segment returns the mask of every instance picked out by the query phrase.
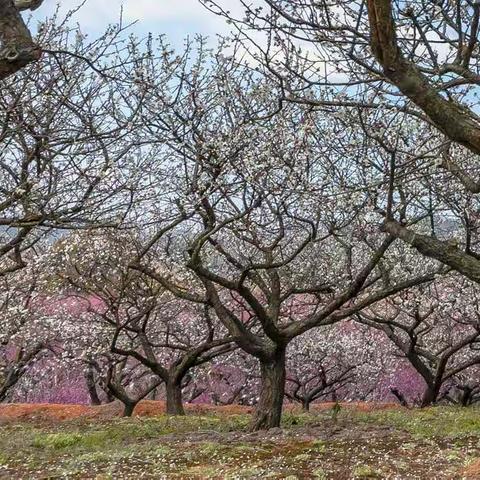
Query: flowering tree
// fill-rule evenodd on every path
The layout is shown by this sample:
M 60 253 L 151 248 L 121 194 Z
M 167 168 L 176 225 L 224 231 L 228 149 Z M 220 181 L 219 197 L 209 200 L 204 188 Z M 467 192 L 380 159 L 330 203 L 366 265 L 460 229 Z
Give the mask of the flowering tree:
M 384 332 L 422 377 L 426 386 L 421 402 L 421 406 L 427 406 L 437 401 L 442 390 L 447 390 L 458 383 L 462 387 L 467 388 L 468 383 L 459 379 L 480 364 L 480 354 L 477 349 L 480 338 L 480 327 L 478 313 L 478 288 L 455 275 L 432 283 L 403 292 L 386 300 L 382 303 L 359 314 L 360 321 Z
M 58 266 L 56 274 L 62 279 L 70 295 L 82 295 L 89 302 L 94 298 L 98 306 L 91 306 L 85 318 L 85 322 L 99 325 L 103 332 L 104 344 L 114 357 L 107 366 L 104 383 L 111 394 L 120 399 L 132 410 L 134 405 L 163 381 L 166 388 L 167 414 L 184 414 L 182 399 L 183 382 L 191 369 L 233 349 L 232 340 L 210 314 L 209 310 L 200 311 L 183 301 L 179 301 L 153 279 L 129 267 L 130 260 L 138 254 L 138 246 L 133 235 L 97 230 L 80 232 L 61 241 L 54 250 L 51 257 Z M 133 399 L 129 399 L 123 385 L 125 378 L 125 369 L 138 369 L 139 364 L 157 376 Z
M 196 393 L 202 400 L 210 402 L 216 405 L 229 405 L 233 404 L 248 405 L 253 405 L 258 401 L 258 397 L 260 373 L 255 358 L 240 349 L 238 349 L 216 358 L 196 371 L 192 387 L 192 391 Z
M 0 293 L 1 304 L 0 339 L 0 401 L 5 400 L 11 391 L 34 364 L 49 354 L 55 340 L 55 335 L 50 329 L 53 320 L 52 316 L 42 310 L 42 298 L 41 291 L 39 287 L 40 273 L 34 258 L 28 268 L 7 277 L 2 277 Z
M 162 379 L 152 375 L 150 371 L 137 362 L 131 362 L 128 356 L 122 356 L 118 358 L 109 358 L 107 364 L 106 372 L 100 377 L 100 381 L 105 391 L 113 397 L 121 401 L 124 405 L 123 416 L 131 416 L 138 402 L 147 396 L 162 383 Z
M 0 96 L 0 150 L 2 157 L 0 168 L 0 275 L 25 266 L 24 253 L 43 236 L 51 235 L 53 229 L 69 229 L 119 224 L 127 213 L 137 186 L 143 158 L 137 154 L 143 142 L 139 129 L 138 112 L 142 101 L 141 97 L 131 95 L 134 57 L 140 54 L 133 39 L 128 43 L 122 38 L 123 26 L 113 26 L 101 37 L 90 42 L 80 29 L 72 30 L 67 19 L 61 21 L 54 17 L 47 20 L 39 27 L 38 40 L 49 54 L 2 81 Z
M 323 329 L 314 330 L 307 335 L 298 337 L 292 342 L 287 355 L 287 382 L 286 397 L 301 404 L 303 410 L 308 411 L 312 403 L 319 399 L 342 400 L 367 399 L 374 393 L 381 376 L 385 375 L 389 368 L 392 359 L 388 349 L 383 348 L 380 336 L 365 328 L 360 328 L 350 321 L 346 321 Z
M 307 0 L 260 0 L 253 2 L 238 0 L 237 4 L 244 11 L 244 15 L 233 16 L 230 3 L 223 0 L 200 0 L 208 9 L 229 19 L 236 27 L 251 56 L 281 89 L 280 102 L 297 102 L 315 107 L 339 110 L 347 109 L 354 118 L 359 111 L 365 114 L 377 109 L 387 118 L 384 123 L 390 136 L 397 136 L 396 125 L 388 120 L 389 114 L 406 116 L 406 122 L 420 122 L 428 137 L 410 139 L 421 148 L 427 138 L 434 137 L 428 156 L 436 158 L 450 184 L 457 183 L 467 193 L 476 196 L 479 192 L 477 155 L 480 151 L 480 130 L 477 115 L 478 105 L 479 19 L 480 11 L 477 1 L 457 0 L 445 2 L 404 2 L 388 0 L 340 0 L 335 2 Z M 388 211 L 383 223 L 383 230 L 411 245 L 424 255 L 441 261 L 476 282 L 480 282 L 480 263 L 476 255 L 433 233 L 416 229 L 414 220 L 407 223 Z M 424 174 L 425 158 L 419 158 L 410 172 L 397 172 L 404 182 Z
M 192 68 L 189 61 L 176 58 L 175 68 L 181 71 L 182 83 L 175 82 L 167 93 L 151 84 L 145 99 L 146 108 L 169 103 L 169 109 L 145 121 L 171 163 L 177 162 L 183 168 L 171 172 L 170 181 L 176 188 L 168 192 L 169 206 L 176 205 L 177 219 L 168 222 L 158 215 L 154 217 L 155 230 L 131 267 L 149 276 L 179 298 L 211 307 L 240 347 L 260 362 L 262 388 L 252 424 L 253 430 L 279 425 L 284 394 L 286 350 L 292 340 L 311 329 L 339 321 L 387 296 L 431 277 L 431 271 L 419 264 L 408 275 L 395 268 L 391 255 L 403 255 L 393 244 L 395 238 L 378 233 L 369 204 L 363 176 L 353 158 L 337 163 L 330 150 L 336 146 L 325 141 L 329 135 L 342 145 L 351 141 L 335 121 L 293 103 L 274 113 L 276 93 L 255 72 L 220 54 L 210 57 L 201 44 Z M 187 290 L 177 283 L 171 273 L 151 265 L 144 257 L 154 246 L 166 256 L 178 258 L 175 269 L 182 270 L 192 288 Z M 144 77 L 155 78 L 155 71 L 146 63 Z

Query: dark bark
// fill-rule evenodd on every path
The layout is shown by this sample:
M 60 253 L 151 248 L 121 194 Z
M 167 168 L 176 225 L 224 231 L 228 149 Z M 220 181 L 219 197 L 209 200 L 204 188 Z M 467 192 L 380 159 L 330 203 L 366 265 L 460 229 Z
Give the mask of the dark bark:
M 261 384 L 260 397 L 255 410 L 250 427 L 254 431 L 278 427 L 280 426 L 281 417 L 284 397 L 286 376 L 285 364 L 286 356 L 285 348 L 279 346 L 273 355 L 267 359 L 260 359 L 261 377 Z
M 0 386 L 0 403 L 6 400 L 8 394 L 14 385 L 18 384 L 17 383 L 23 375 L 24 371 L 23 369 L 14 369 L 10 370 Z
M 399 390 L 395 388 L 391 388 L 390 390 L 391 392 L 397 399 L 401 405 L 407 408 L 409 407 L 408 403 L 404 396 Z
M 0 0 L 0 79 L 3 79 L 14 73 L 28 64 L 39 59 L 42 51 L 33 42 L 31 35 L 22 18 L 17 7 L 12 0 Z M 36 2 L 34 6 L 31 1 L 32 7 L 40 5 L 41 2 Z
M 185 411 L 183 405 L 182 397 L 181 378 L 175 377 L 177 376 L 172 376 L 166 383 L 166 413 L 170 415 L 185 415 Z
M 102 403 L 98 394 L 97 387 L 95 380 L 94 372 L 92 367 L 88 367 L 85 373 L 85 377 L 87 389 L 90 397 L 91 405 L 100 405 Z
M 466 407 L 471 405 L 473 400 L 473 388 L 469 386 L 461 386 L 463 387 L 458 387 L 460 388 L 462 392 L 460 398 L 460 403 L 462 407 Z
M 302 411 L 307 412 L 311 411 L 310 410 L 310 406 L 311 400 L 308 398 L 304 398 L 302 402 Z
M 427 385 L 427 386 L 422 397 L 421 404 L 422 408 L 430 406 L 436 402 L 440 391 L 441 383 L 432 383 L 434 384 Z
M 125 417 L 131 417 L 138 402 L 134 401 L 132 402 L 123 402 L 124 404 L 124 408 L 122 416 Z

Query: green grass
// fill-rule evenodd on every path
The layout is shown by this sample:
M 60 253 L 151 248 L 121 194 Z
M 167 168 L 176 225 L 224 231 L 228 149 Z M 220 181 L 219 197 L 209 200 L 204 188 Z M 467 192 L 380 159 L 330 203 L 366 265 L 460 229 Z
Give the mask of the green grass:
M 387 425 L 402 429 L 414 435 L 426 438 L 435 436 L 442 437 L 452 437 L 474 435 L 480 435 L 480 409 L 476 407 L 469 408 L 453 407 L 429 407 L 431 408 L 408 410 L 388 410 L 376 411 L 365 413 L 354 413 L 353 415 L 359 420 L 369 423 L 379 425 Z
M 360 465 L 362 466 L 355 467 L 352 472 L 353 477 L 357 479 L 363 479 L 382 478 L 381 473 L 381 472 L 367 465 Z
M 4 425 L 0 431 L 0 474 L 9 469 L 9 478 L 24 479 L 47 478 L 123 478 L 128 479 L 139 478 L 139 471 L 145 478 L 200 479 L 216 478 L 235 479 L 271 478 L 278 479 L 384 478 L 388 475 L 406 479 L 414 471 L 412 478 L 436 478 L 437 472 L 442 472 L 442 479 L 454 479 L 459 470 L 480 457 L 480 410 L 441 407 L 421 410 L 387 410 L 371 412 L 355 412 L 343 407 L 334 421 L 330 411 L 315 413 L 288 412 L 283 419 L 283 434 L 249 435 L 247 431 L 249 415 L 221 415 L 209 414 L 201 416 L 113 419 L 108 421 L 78 420 L 40 426 L 25 422 L 14 425 Z
M 34 448 L 59 450 L 66 449 L 71 450 L 115 448 L 120 444 L 137 439 L 147 440 L 155 439 L 167 434 L 193 432 L 208 430 L 223 432 L 233 431 L 245 429 L 248 424 L 248 415 L 234 415 L 224 418 L 208 415 L 210 416 L 192 416 L 178 417 L 160 416 L 152 418 L 135 417 L 131 419 L 121 419 L 91 426 L 86 429 L 84 425 L 78 425 L 73 421 L 69 426 L 71 431 L 63 433 L 44 431 L 35 434 L 30 443 Z M 21 434 L 29 436 L 28 426 Z

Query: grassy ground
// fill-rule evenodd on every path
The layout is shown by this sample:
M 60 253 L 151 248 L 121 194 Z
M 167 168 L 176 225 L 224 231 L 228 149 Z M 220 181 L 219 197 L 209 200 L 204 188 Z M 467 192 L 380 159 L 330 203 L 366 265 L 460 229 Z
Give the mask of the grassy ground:
M 107 420 L 79 418 L 61 422 L 26 420 L 4 423 L 0 430 L 0 478 L 15 479 L 263 479 L 418 479 L 422 480 L 480 478 L 480 409 L 437 408 L 407 411 L 398 409 L 366 412 L 342 409 L 337 416 L 330 410 L 309 414 L 287 412 L 282 428 L 262 433 L 247 433 L 248 415 L 209 412 L 203 415 L 192 415 L 182 418 L 171 418 L 161 415 L 153 418 L 111 419 Z

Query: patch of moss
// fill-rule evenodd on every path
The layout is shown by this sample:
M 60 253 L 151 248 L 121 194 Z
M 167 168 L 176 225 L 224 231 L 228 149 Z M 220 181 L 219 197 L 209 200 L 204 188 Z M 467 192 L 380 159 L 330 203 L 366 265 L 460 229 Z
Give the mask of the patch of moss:
M 356 479 L 375 479 L 382 478 L 381 472 L 380 472 L 372 467 L 367 465 L 362 465 L 354 468 L 352 472 L 353 477 Z

